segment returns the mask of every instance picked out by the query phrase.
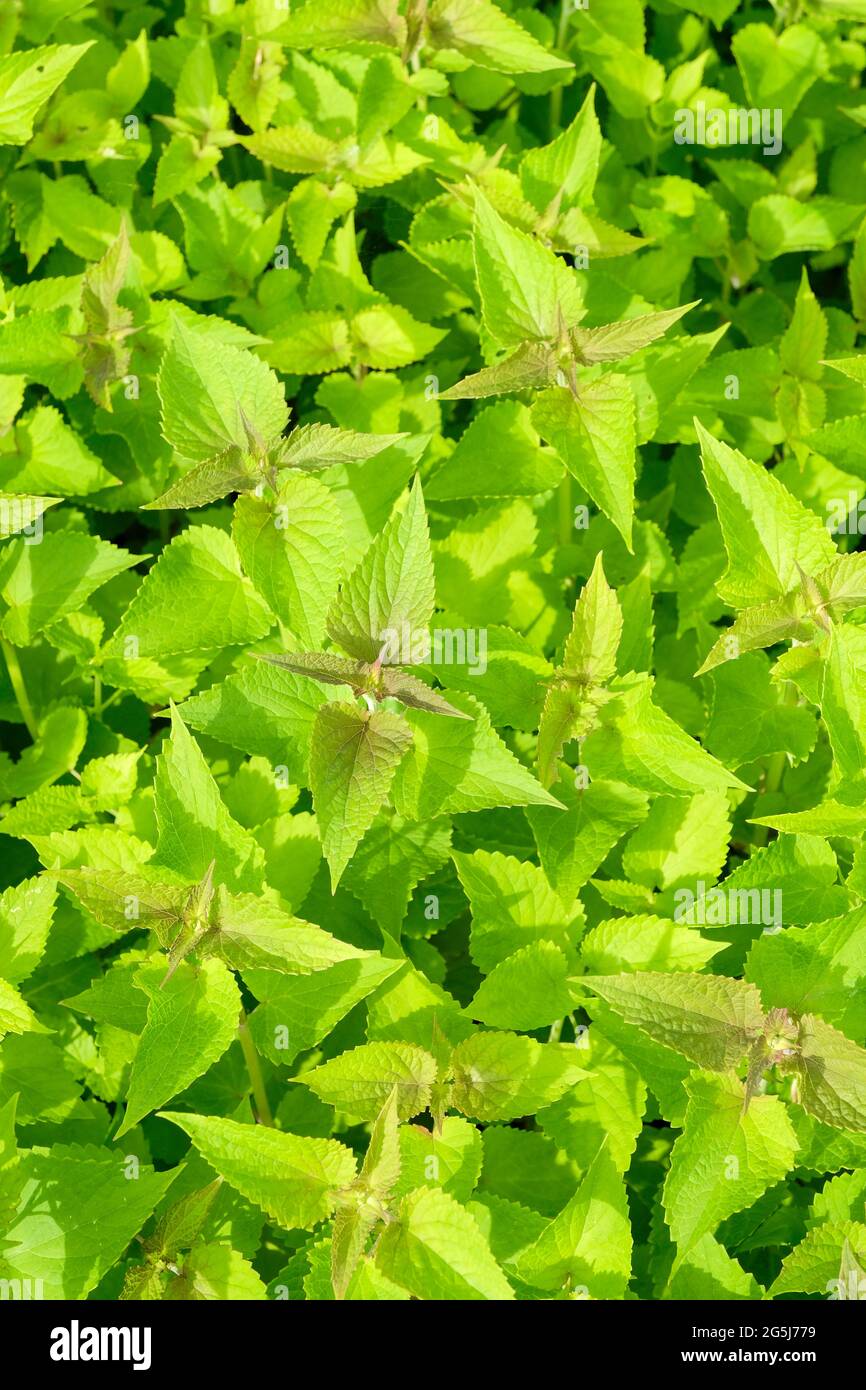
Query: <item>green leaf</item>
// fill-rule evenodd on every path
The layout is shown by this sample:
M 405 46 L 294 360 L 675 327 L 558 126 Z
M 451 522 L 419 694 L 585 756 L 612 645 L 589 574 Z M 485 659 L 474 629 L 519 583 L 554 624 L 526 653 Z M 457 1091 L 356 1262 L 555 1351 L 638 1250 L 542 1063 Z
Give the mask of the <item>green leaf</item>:
M 143 664 L 180 653 L 209 652 L 224 645 L 251 643 L 266 634 L 273 624 L 272 614 L 241 570 L 239 555 L 230 537 L 213 526 L 195 526 L 181 533 L 167 545 L 137 591 L 104 649 L 106 658 L 125 661 L 133 673 Z
M 640 1073 L 605 1036 L 600 1025 L 594 1022 L 576 1041 L 579 1057 L 587 1068 L 586 1076 L 559 1100 L 539 1113 L 538 1120 L 544 1133 L 584 1169 L 589 1167 L 601 1144 L 608 1142 L 610 1155 L 618 1170 L 624 1172 L 629 1168 L 637 1140 L 641 1132 L 648 1091 Z
M 164 883 L 124 872 L 101 871 L 85 867 L 64 869 L 55 874 L 57 881 L 70 890 L 86 910 L 97 922 L 113 931 L 124 933 L 138 927 L 154 930 L 163 945 L 167 944 L 179 926 L 189 897 L 189 889 L 173 883 Z
M 370 1140 L 359 1176 L 343 1195 L 343 1203 L 335 1215 L 331 1255 L 331 1279 L 336 1300 L 344 1297 L 365 1247 L 367 1238 L 385 1207 L 381 1206 L 399 1179 L 401 1164 L 398 1134 L 397 1087 L 395 1085 L 372 1126 Z
M 359 846 L 343 879 L 344 886 L 363 903 L 372 918 L 394 937 L 398 936 L 415 888 L 447 863 L 451 846 L 450 824 L 444 820 L 414 824 L 387 812 L 380 815 Z
M 237 62 L 228 79 L 228 95 L 235 109 L 250 128 L 256 131 L 268 126 L 279 102 L 281 72 L 284 60 L 279 44 L 259 43 L 254 36 L 244 36 Z
M 5 980 L 0 979 L 0 1036 L 10 1033 L 41 1032 L 47 1031 L 39 1022 L 32 1010 L 16 988 Z
M 586 1172 L 575 1194 L 558 1215 L 545 1228 L 533 1243 L 521 1251 L 514 1262 L 516 1272 L 523 1281 L 542 1289 L 566 1288 L 574 1295 L 602 1299 L 623 1299 L 631 1272 L 632 1240 L 625 1186 L 606 1145 L 602 1145 Z
M 591 200 L 597 178 L 602 147 L 602 136 L 595 110 L 595 88 L 593 84 L 572 122 L 548 144 L 528 151 L 521 162 L 520 176 L 523 192 L 539 212 L 545 212 L 552 203 L 559 205 L 584 204 Z
M 555 1101 L 585 1075 L 577 1050 L 564 1044 L 548 1043 L 542 1044 L 529 1037 L 500 1032 L 479 1033 L 459 1044 L 452 1055 L 451 1064 L 452 1077 L 451 1104 L 468 1116 L 483 1123 L 519 1118 Z
M 836 551 L 826 529 L 812 511 L 807 510 L 772 474 L 713 437 L 696 421 L 706 482 L 716 506 L 728 558 L 728 570 L 716 589 L 724 600 L 737 608 L 772 601 L 787 594 L 798 584 L 800 568 L 810 575 L 831 562 Z
M 645 53 L 645 30 L 642 6 L 631 3 L 623 9 L 617 0 L 598 0 L 592 13 L 580 13 L 578 32 L 580 53 L 591 73 L 604 87 L 615 110 L 628 120 L 641 119 L 646 109 L 661 98 L 664 84 L 664 69 L 659 61 Z
M 152 861 L 152 867 L 164 866 L 190 883 L 200 881 L 214 861 L 218 880 L 239 891 L 254 891 L 260 888 L 263 855 L 252 836 L 231 818 L 200 749 L 177 712 L 172 710 L 171 735 L 157 760 L 155 783 L 155 811 L 158 835 L 156 852 Z
M 750 105 L 758 107 L 778 107 L 783 110 L 786 120 L 791 118 L 798 103 L 819 76 L 826 64 L 826 51 L 820 37 L 804 24 L 793 24 L 777 35 L 768 24 L 747 24 L 738 32 L 732 44 L 732 51 L 741 73 Z
M 0 540 L 24 532 L 31 534 L 45 512 L 60 503 L 61 498 L 19 495 L 10 495 L 6 493 L 0 493 Z
M 196 1247 L 184 1259 L 179 1277 L 171 1283 L 166 1296 L 170 1299 L 193 1300 L 245 1301 L 265 1300 L 266 1286 L 250 1262 L 237 1252 L 222 1244 L 204 1244 Z
M 326 424 L 317 423 L 303 426 L 292 431 L 281 447 L 277 461 L 279 467 L 315 471 L 341 464 L 348 464 L 374 457 L 406 437 L 406 433 L 386 434 L 370 434 L 338 429 Z
M 401 1119 L 408 1119 L 426 1109 L 437 1073 L 435 1059 L 422 1048 L 405 1043 L 371 1042 L 355 1048 L 302 1074 L 297 1079 L 322 1099 L 356 1122 L 375 1119 L 393 1089 L 397 1090 L 397 1113 Z
M 581 961 L 589 973 L 608 973 L 649 970 L 675 972 L 682 971 L 699 971 L 725 946 L 708 940 L 692 929 L 676 925 L 671 921 L 647 915 L 631 917 L 619 917 L 600 923 L 583 937 L 581 944 Z
M 523 27 L 488 0 L 434 0 L 428 11 L 429 40 L 435 48 L 454 50 L 478 66 L 506 73 L 529 73 L 568 68 L 572 64 L 549 52 Z
M 555 352 L 547 343 L 523 342 L 508 356 L 495 364 L 471 375 L 438 395 L 441 400 L 481 398 L 550 385 L 557 378 L 558 368 Z
M 539 769 L 542 783 L 547 786 L 554 780 L 556 764 L 565 743 L 571 739 L 583 737 L 595 725 L 597 710 L 604 697 L 601 689 L 616 672 L 616 658 L 622 631 L 622 613 L 615 593 L 607 583 L 600 554 L 574 608 L 571 631 L 567 640 L 560 669 L 554 682 L 549 687 L 540 719 L 538 739 Z
M 74 341 L 69 334 L 70 312 L 67 307 L 46 311 L 34 311 L 14 317 L 0 325 L 0 374 L 25 374 L 43 385 L 57 398 L 64 399 L 75 394 L 83 382 L 83 373 Z
M 350 1150 L 335 1140 L 304 1137 L 256 1125 L 240 1124 L 230 1119 L 168 1111 L 161 1114 L 188 1134 L 202 1157 L 235 1189 L 262 1209 L 285 1229 L 311 1229 L 330 1215 L 334 1207 L 336 1193 L 355 1177 L 355 1160 Z
M 646 819 L 630 837 L 623 855 L 623 868 L 629 879 L 655 889 L 663 890 L 691 884 L 698 880 L 715 881 L 726 862 L 731 829 L 729 804 L 726 796 L 718 792 L 700 794 L 693 797 L 660 797 L 654 800 Z
M 421 323 L 400 306 L 377 304 L 363 309 L 352 317 L 350 324 L 350 349 L 352 358 L 366 367 L 385 369 L 404 367 L 431 353 L 443 336 L 442 331 Z
M 685 1083 L 689 1098 L 683 1132 L 674 1145 L 663 1195 L 665 1217 L 680 1258 L 688 1254 L 705 1234 L 711 1233 L 730 1215 L 752 1205 L 767 1189 L 783 1179 L 794 1165 L 798 1143 L 782 1100 L 774 1096 L 752 1097 L 748 1110 L 744 1110 L 744 1087 L 735 1077 L 695 1072 Z
M 838 769 L 843 776 L 858 777 L 866 768 L 866 746 L 863 723 L 866 694 L 863 678 L 863 661 L 866 654 L 866 636 L 860 628 L 849 625 L 833 625 L 829 633 L 823 660 L 823 677 L 821 691 L 821 712 Z
M 41 108 L 92 45 L 93 40 L 79 45 L 61 44 L 34 48 L 27 51 L 7 54 L 0 61 L 0 105 L 2 109 L 0 120 L 0 144 L 24 145 L 32 137 L 34 120 Z
M 90 1146 L 56 1144 L 49 1150 L 32 1150 L 22 1159 L 23 1186 L 17 1214 L 5 1231 L 4 1270 L 14 1271 L 16 1277 L 42 1280 L 45 1298 L 84 1300 L 123 1254 L 178 1174 L 175 1169 L 158 1173 L 148 1166 L 139 1167 L 136 1180 L 131 1182 L 115 1155 Z
M 822 1019 L 812 1014 L 804 1014 L 799 1023 L 797 1069 L 799 1081 L 799 1099 L 807 1112 L 823 1122 L 843 1129 L 861 1132 L 866 1131 L 866 1051 Z
M 476 274 L 484 324 L 491 336 L 504 348 L 516 348 L 526 340 L 553 340 L 558 338 L 561 327 L 572 327 L 584 314 L 582 291 L 574 272 L 551 251 L 529 235 L 509 225 L 496 211 L 480 191 L 476 196 L 473 240 Z
M 691 304 L 614 323 L 587 329 L 575 328 L 570 335 L 577 361 L 582 364 L 590 364 L 617 361 L 632 355 L 656 340 L 686 313 L 696 305 L 696 301 Z
M 566 811 L 550 807 L 529 806 L 525 812 L 533 833 L 542 867 L 550 884 L 565 901 L 574 897 L 595 872 L 622 837 L 646 816 L 647 800 L 643 794 L 621 783 L 594 780 L 586 786 L 578 785 L 567 769 L 561 768 L 560 780 L 555 785 L 556 794 L 566 807 Z
M 0 594 L 8 609 L 2 621 L 2 631 L 8 640 L 18 646 L 25 646 L 49 625 L 82 606 L 89 596 L 110 580 L 137 563 L 137 557 L 107 542 L 80 532 L 58 532 L 44 536 L 40 544 L 32 545 L 17 539 L 4 549 L 0 565 Z
M 343 528 L 340 512 L 331 492 L 314 477 L 291 475 L 282 482 L 273 502 L 263 497 L 243 496 L 235 504 L 232 533 L 243 568 L 278 620 L 306 646 L 319 647 L 324 637 L 328 611 L 337 591 L 341 570 L 340 556 L 343 544 Z
M 445 1191 L 420 1189 L 404 1198 L 393 1221 L 382 1234 L 376 1249 L 376 1265 L 391 1279 L 420 1299 L 475 1301 L 480 1300 L 512 1301 L 514 1295 L 473 1216 Z
M 424 503 L 420 483 L 416 481 L 409 494 L 405 508 L 395 511 L 388 524 L 355 570 L 344 583 L 328 617 L 328 634 L 347 652 L 363 661 L 374 662 L 379 658 L 384 642 L 399 640 L 407 629 L 411 640 L 417 630 L 426 630 L 434 606 L 434 579 Z
M 827 325 L 825 317 L 815 296 L 811 290 L 807 274 L 804 268 L 798 291 L 791 323 L 780 341 L 780 358 L 783 369 L 797 377 L 812 381 L 819 380 L 822 375 L 822 363 L 827 339 Z
M 582 745 L 581 756 L 592 777 L 622 782 L 649 793 L 694 793 L 704 791 L 722 792 L 733 785 L 742 788 L 744 784 L 683 731 L 680 725 L 652 700 L 652 679 L 641 675 L 630 675 L 613 681 L 610 688 L 619 697 L 607 706 L 599 729 L 591 733 Z
M 67 497 L 82 496 L 116 485 L 117 481 L 80 437 L 65 422 L 59 411 L 49 405 L 40 405 L 26 415 L 18 418 L 13 428 L 14 452 L 0 454 L 0 475 L 3 487 L 15 493 L 26 492 L 57 494 Z M 56 504 L 41 497 L 39 511 Z M 5 510 L 14 517 L 14 506 L 9 501 Z M 23 507 L 27 499 L 20 497 L 18 506 Z
M 275 40 L 289 49 L 319 48 L 323 49 L 340 48 L 353 43 L 401 46 L 406 36 L 405 20 L 400 16 L 396 0 L 333 0 L 326 9 L 309 0 L 295 9 L 273 30 Z
M 129 1131 L 143 1118 L 185 1089 L 219 1059 L 235 1037 L 241 1005 L 240 994 L 231 974 L 220 961 L 209 960 L 196 967 L 183 962 L 167 981 L 160 966 L 145 967 L 136 978 L 136 983 L 149 997 L 147 1022 L 138 1044 L 131 1073 L 125 1115 L 118 1137 Z
M 224 345 L 216 355 L 201 334 L 189 330 L 180 318 L 175 316 L 171 341 L 160 367 L 158 382 L 163 435 L 183 459 L 199 462 L 219 455 L 232 445 L 246 450 L 249 446 L 244 417 L 265 441 L 281 434 L 288 419 L 283 390 L 273 372 L 254 354 Z
M 749 235 L 759 256 L 767 260 L 792 252 L 828 250 L 839 242 L 853 237 L 862 220 L 864 208 L 839 199 L 817 196 L 804 203 L 791 195 L 775 194 L 758 199 L 751 207 L 748 220 Z
M 441 1129 L 428 1130 L 420 1126 L 403 1126 L 399 1132 L 399 1180 L 395 1183 L 394 1196 L 402 1196 L 433 1183 L 462 1203 L 468 1201 L 477 1184 L 483 1161 L 482 1141 L 478 1130 L 464 1118 L 449 1116 L 442 1121 Z
M 32 973 L 41 959 L 52 923 L 55 907 L 56 889 L 48 875 L 25 880 L 7 888 L 0 896 L 0 977 L 12 984 L 18 984 Z
M 754 986 L 743 981 L 686 972 L 670 975 L 649 971 L 617 976 L 583 976 L 579 983 L 604 998 L 625 1022 L 640 1028 L 653 1039 L 680 1052 L 702 1067 L 723 1072 L 736 1065 L 763 1031 L 763 1011 L 759 994 Z
M 564 952 L 551 942 L 540 940 L 522 948 L 495 966 L 481 985 L 466 1010 L 471 1017 L 497 1028 L 530 1031 L 551 1024 L 571 1010 L 571 994 L 568 984 L 569 968 Z
M 532 410 L 533 426 L 556 450 L 568 470 L 615 526 L 631 551 L 635 471 L 635 425 L 634 398 L 627 378 L 616 374 L 609 374 L 581 388 L 576 396 L 564 387 L 553 387 L 539 397 Z
M 503 401 L 486 408 L 471 421 L 452 452 L 426 486 L 427 500 L 449 500 L 463 498 L 534 496 L 556 485 L 562 479 L 563 471 L 559 463 L 541 448 L 540 441 L 530 422 L 529 410 L 520 403 Z
M 163 510 L 200 507 L 234 492 L 242 493 L 254 490 L 261 480 L 253 468 L 249 456 L 236 445 L 230 445 L 221 453 L 196 464 L 156 499 L 143 505 L 143 510 Z
M 358 843 L 369 828 L 389 791 L 397 769 L 412 740 L 412 730 L 401 717 L 380 709 L 372 713 L 343 702 L 320 706 L 313 729 L 310 765 L 310 779 L 314 806 L 319 825 L 324 853 L 330 867 L 332 890 L 336 887 Z
M 335 964 L 349 960 L 362 960 L 366 953 L 313 925 L 291 916 L 282 908 L 253 893 L 232 894 L 221 887 L 217 889 L 210 920 L 212 924 L 202 944 L 209 954 L 217 954 L 235 969 L 278 971 L 293 975 L 304 975 L 328 969 Z
M 462 720 L 472 719 L 470 715 L 456 707 L 441 696 L 438 691 L 432 689 L 420 679 L 405 671 L 385 668 L 380 674 L 380 694 L 384 697 L 390 697 L 398 700 L 407 707 Z
M 40 1034 L 8 1035 L 0 1047 L 0 1105 L 4 1105 L 13 1095 L 18 1095 L 18 1118 L 21 1125 L 37 1122 L 60 1125 L 73 1114 L 79 1102 L 81 1087 L 64 1068 L 64 1052 L 48 1037 Z
M 454 852 L 453 858 L 461 884 L 469 899 L 472 916 L 472 925 L 469 945 L 472 958 L 481 970 L 488 972 L 522 948 L 540 941 L 551 942 L 568 952 L 581 933 L 584 920 L 582 907 L 575 898 L 565 900 L 555 893 L 539 866 L 496 852 L 478 850 L 471 854 Z
M 14 1096 L 0 1108 L 0 1211 L 6 1231 L 17 1208 L 24 1179 L 24 1174 L 21 1168 L 15 1130 L 15 1115 L 18 1097 Z
M 289 975 L 272 970 L 243 968 L 244 982 L 259 1002 L 249 1018 L 250 1032 L 259 1051 L 277 1065 L 291 1064 L 298 1055 L 320 1043 L 356 1005 L 371 995 L 400 968 L 400 960 L 390 960 L 375 952 L 362 952 L 334 939 L 335 948 L 343 948 L 346 956 L 308 972 Z
M 265 661 L 246 663 L 237 673 L 186 701 L 179 709 L 184 719 L 192 728 L 244 752 L 265 757 L 276 767 L 285 766 L 289 777 L 296 781 L 305 781 L 310 735 L 318 708 L 327 695 L 315 681 L 291 673 Z
M 814 1013 L 852 1037 L 866 1036 L 866 1005 L 861 984 L 866 977 L 866 909 L 860 906 L 841 916 L 818 921 L 797 931 L 763 934 L 753 945 L 746 962 L 745 976 L 759 988 L 766 1008 L 787 1007 L 797 1014 Z M 787 837 L 781 844 L 792 844 Z
M 727 765 L 737 767 L 774 753 L 790 753 L 799 759 L 807 757 L 814 747 L 818 733 L 814 715 L 807 709 L 786 704 L 777 685 L 773 685 L 768 661 L 760 652 L 745 654 L 712 672 L 713 701 L 705 738 L 709 750 Z M 725 632 L 735 634 L 739 625 L 735 624 Z
M 825 1223 L 808 1232 L 804 1238 L 783 1260 L 781 1271 L 768 1292 L 771 1297 L 794 1293 L 822 1294 L 838 1300 L 862 1298 L 862 1280 L 855 1274 L 852 1282 L 843 1272 L 847 1247 L 849 1265 L 852 1255 L 862 1268 L 866 1258 L 866 1225 L 853 1221 Z
M 729 1255 L 724 1247 L 709 1234 L 696 1242 L 687 1255 L 680 1258 L 669 1282 L 666 1297 L 680 1301 L 760 1300 L 764 1292 L 752 1274 L 747 1273 L 736 1259 Z

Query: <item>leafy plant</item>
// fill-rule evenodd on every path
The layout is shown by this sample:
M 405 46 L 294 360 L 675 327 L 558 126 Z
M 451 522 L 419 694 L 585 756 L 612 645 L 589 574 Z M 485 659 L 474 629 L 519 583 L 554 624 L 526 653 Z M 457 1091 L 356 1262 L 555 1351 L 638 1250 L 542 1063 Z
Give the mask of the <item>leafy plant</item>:
M 857 0 L 782 7 L 721 1 L 326 0 L 90 6 L 19 0 L 0 23 L 0 1278 L 54 1300 L 725 1300 L 866 1296 L 866 563 L 863 555 L 866 289 L 866 16 Z

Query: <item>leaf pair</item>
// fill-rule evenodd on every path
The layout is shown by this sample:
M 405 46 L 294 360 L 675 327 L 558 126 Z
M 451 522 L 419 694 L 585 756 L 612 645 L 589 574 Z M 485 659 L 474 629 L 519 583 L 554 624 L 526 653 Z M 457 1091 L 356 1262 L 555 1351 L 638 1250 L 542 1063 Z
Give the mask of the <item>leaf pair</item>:
M 200 507 L 234 492 L 246 493 L 276 486 L 281 469 L 297 469 L 309 472 L 376 455 L 404 436 L 363 434 L 326 425 L 307 425 L 282 437 L 289 416 L 282 385 L 265 363 L 251 352 L 225 345 L 216 353 L 204 335 L 185 326 L 181 319 L 175 316 L 170 344 L 163 358 L 158 378 L 162 431 L 181 462 L 194 465 L 158 499 L 145 505 L 150 509 Z
M 585 736 L 594 727 L 599 708 L 610 697 L 605 685 L 616 672 L 616 657 L 622 630 L 622 614 L 616 595 L 605 579 L 602 558 L 600 553 L 574 609 L 571 631 L 565 647 L 561 664 L 549 685 L 539 725 L 538 748 L 539 775 L 543 786 L 550 786 L 557 776 L 557 762 L 567 741 Z
M 342 587 L 327 615 L 327 632 L 349 656 L 330 653 L 261 654 L 261 660 L 330 685 L 345 686 L 367 701 L 367 710 L 341 700 L 320 705 L 311 734 L 310 782 L 325 855 L 329 863 L 334 888 L 362 836 L 366 833 L 387 796 L 399 764 L 414 739 L 412 729 L 401 716 L 377 707 L 377 702 L 390 697 L 411 708 L 460 719 L 470 718 L 409 672 L 385 663 L 415 651 L 418 638 L 426 638 L 435 600 L 433 566 L 421 485 L 416 479 L 403 509 L 398 509 Z
M 655 1041 L 680 1052 L 700 1067 L 719 1072 L 730 1072 L 748 1056 L 749 1073 L 743 1099 L 745 1109 L 764 1071 L 773 1065 L 797 1080 L 793 1097 L 815 1118 L 838 1128 L 866 1132 L 866 1051 L 816 1015 L 805 1013 L 797 1019 L 784 1009 L 772 1009 L 765 1015 L 757 988 L 747 981 L 692 973 L 668 974 L 644 971 L 633 975 L 583 977 L 581 983 L 600 997 L 627 1023 L 642 1030 Z
M 573 1046 L 537 1042 L 528 1036 L 486 1031 L 473 1034 L 453 1049 L 442 1039 L 436 1056 L 416 1044 L 384 1042 L 365 1043 L 295 1078 L 356 1122 L 374 1119 L 392 1089 L 397 1088 L 397 1113 L 404 1120 L 429 1109 L 438 1126 L 450 1108 L 483 1123 L 516 1119 L 552 1103 L 585 1075 Z

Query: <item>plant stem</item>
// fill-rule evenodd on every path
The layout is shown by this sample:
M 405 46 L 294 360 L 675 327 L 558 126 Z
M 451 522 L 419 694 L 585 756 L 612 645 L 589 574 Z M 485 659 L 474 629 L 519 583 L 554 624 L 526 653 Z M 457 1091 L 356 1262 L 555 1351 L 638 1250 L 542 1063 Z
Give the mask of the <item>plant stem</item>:
M 762 792 L 764 796 L 778 791 L 788 764 L 788 755 L 783 751 L 773 755 L 768 759 Z M 792 682 L 784 682 L 782 704 L 787 705 L 796 704 L 797 700 L 796 688 Z M 754 844 L 761 846 L 766 845 L 769 835 L 769 826 L 758 826 L 756 830 Z
M 241 1011 L 238 1034 L 251 1085 L 257 1116 L 257 1122 L 273 1128 L 273 1119 L 266 1093 L 259 1057 L 249 1031 L 246 1015 Z
M 93 713 L 96 718 L 100 718 L 103 710 L 103 701 L 102 680 L 100 675 L 97 672 L 94 676 L 93 699 Z
M 554 139 L 559 132 L 561 114 L 563 86 L 559 84 L 550 91 L 549 114 L 549 130 L 550 140 Z M 556 40 L 557 49 L 564 49 L 569 20 L 571 13 L 571 0 L 560 0 L 560 9 Z
M 39 735 L 38 724 L 27 691 L 16 650 L 5 638 L 0 638 L 0 644 L 9 674 L 10 680 L 19 708 L 32 739 L 36 741 Z
M 572 478 L 567 471 L 559 485 L 557 494 L 558 514 L 558 538 L 560 546 L 570 544 L 573 538 Z

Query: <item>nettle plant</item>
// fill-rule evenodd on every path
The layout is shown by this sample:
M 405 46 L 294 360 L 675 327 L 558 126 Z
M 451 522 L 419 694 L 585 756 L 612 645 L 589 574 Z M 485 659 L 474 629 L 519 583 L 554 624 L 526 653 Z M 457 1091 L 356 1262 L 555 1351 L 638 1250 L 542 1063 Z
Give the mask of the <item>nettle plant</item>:
M 728 0 L 519 4 L 519 0 L 322 0 L 91 6 L 20 0 L 0 21 L 0 1271 L 5 1288 L 76 1299 L 750 1299 L 866 1296 L 866 568 L 856 519 L 866 492 L 866 126 L 864 13 L 857 1 L 780 10 Z

